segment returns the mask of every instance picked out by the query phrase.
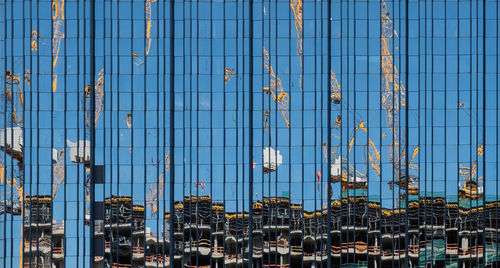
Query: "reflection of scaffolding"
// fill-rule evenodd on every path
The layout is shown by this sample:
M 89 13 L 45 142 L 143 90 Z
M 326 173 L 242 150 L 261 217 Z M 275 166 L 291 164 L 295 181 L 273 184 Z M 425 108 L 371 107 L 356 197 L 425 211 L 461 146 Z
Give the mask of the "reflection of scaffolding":
M 52 89 L 54 93 L 57 88 L 57 76 L 55 68 L 57 64 L 62 39 L 66 38 L 65 37 L 64 32 L 65 31 L 64 26 L 64 19 L 65 21 L 64 12 L 64 8 L 65 0 L 52 0 L 52 12 L 53 28 L 52 47 L 53 45 L 52 53 L 53 59 L 52 70 L 53 74 Z
M 408 267 L 421 267 L 428 261 L 442 260 L 446 256 L 455 258 L 453 263 L 458 267 L 469 267 L 470 259 L 498 258 L 499 254 L 494 250 L 498 242 L 495 238 L 499 224 L 498 215 L 495 211 L 500 203 L 491 201 L 484 206 L 485 213 L 476 207 L 457 210 L 457 203 L 440 197 L 427 198 L 421 197 L 409 203 L 408 209 L 385 209 L 379 201 L 371 201 L 365 196 L 343 198 L 331 201 L 331 209 L 330 213 L 325 209 L 306 211 L 302 204 L 293 202 L 289 198 L 277 197 L 264 197 L 253 202 L 253 218 L 248 211 L 231 211 L 222 204 L 215 201 L 209 196 L 185 196 L 183 201 L 175 201 L 174 211 L 165 211 L 164 236 L 166 237 L 172 227 L 174 234 L 174 257 L 169 267 L 180 267 L 182 262 L 186 267 L 219 267 L 228 266 L 235 267 L 235 263 L 248 263 L 248 254 L 252 249 L 254 260 L 265 267 L 318 267 L 323 265 L 329 253 L 332 258 L 344 259 L 342 267 L 386 267 L 397 266 L 406 267 L 404 256 L 409 257 Z M 487 249 L 473 244 L 474 235 L 479 239 L 484 239 L 491 255 L 484 254 Z M 491 234 L 485 235 L 477 232 L 480 224 L 484 224 Z M 349 255 L 365 261 L 349 266 Z M 331 225 L 331 244 L 326 242 L 327 224 Z M 401 239 L 405 233 L 408 237 L 408 243 L 402 243 Z M 440 253 L 429 257 L 430 251 Z M 250 239 L 253 239 L 253 248 L 250 248 Z M 253 233 L 247 228 L 253 225 Z M 435 234 L 431 242 L 430 233 Z M 449 237 L 445 241 L 442 236 Z M 423 230 L 422 226 L 429 226 Z
M 263 89 L 265 93 L 271 94 L 272 98 L 277 104 L 277 109 L 281 112 L 286 125 L 289 129 L 290 122 L 289 124 L 289 95 L 284 91 L 282 86 L 281 81 L 274 72 L 273 68 L 270 64 L 270 56 L 268 51 L 263 47 L 263 61 L 264 67 L 269 73 L 270 78 L 269 79 L 269 87 L 264 87 Z
M 64 229 L 64 222 L 58 223 L 52 220 L 53 206 L 53 199 L 48 195 L 39 195 L 35 196 L 25 196 L 24 203 L 25 210 L 22 229 L 25 234 L 21 243 L 21 258 L 20 267 L 52 267 L 57 268 L 64 267 L 65 260 L 64 252 L 65 248 Z

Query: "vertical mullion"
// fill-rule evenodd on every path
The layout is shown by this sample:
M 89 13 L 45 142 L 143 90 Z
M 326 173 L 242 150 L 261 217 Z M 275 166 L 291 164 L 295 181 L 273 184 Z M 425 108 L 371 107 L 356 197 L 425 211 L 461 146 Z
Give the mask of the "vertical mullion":
M 486 146 L 486 32 L 486 0 L 483 0 L 483 8 L 482 12 L 483 18 L 482 30 L 483 34 L 482 51 L 482 87 L 483 94 L 482 95 L 482 104 L 483 108 L 482 121 L 482 129 L 483 127 L 482 136 L 482 147 Z M 486 267 L 487 262 L 486 251 L 487 253 L 486 240 L 487 236 L 486 235 L 486 194 L 484 188 L 487 182 L 486 165 L 486 152 L 483 148 L 482 161 L 483 159 L 483 171 L 482 169 L 483 176 L 483 206 L 482 225 L 483 237 L 482 242 L 483 252 L 483 267 Z M 478 188 L 479 186 L 479 176 L 478 174 Z M 480 146 L 478 143 L 476 146 Z M 477 253 L 479 256 L 479 251 Z
M 408 236 L 409 220 L 408 216 L 409 212 L 409 153 L 409 110 L 409 71 L 409 1 L 407 0 L 405 3 L 405 61 L 405 69 L 406 73 L 405 80 L 405 96 L 405 136 L 405 150 L 406 154 L 405 159 L 405 168 L 406 172 L 405 176 L 406 180 L 406 199 L 405 222 L 405 248 L 406 246 L 405 255 L 406 267 L 409 267 L 409 258 L 408 249 L 409 241 Z
M 249 135 L 248 139 L 249 143 L 248 145 L 249 149 L 248 164 L 243 166 L 248 168 L 249 172 L 249 192 L 248 196 L 249 200 L 248 202 L 249 206 L 249 231 L 248 229 L 249 237 L 249 245 L 248 243 L 249 251 L 248 255 L 249 263 L 249 267 L 253 267 L 253 185 L 254 177 L 253 170 L 250 166 L 253 162 L 253 97 L 253 71 L 254 73 L 253 64 L 253 2 L 249 2 L 249 57 L 248 55 L 249 63 L 249 77 L 248 81 L 249 85 L 249 106 L 248 104 L 249 110 Z M 243 241 L 244 244 L 244 238 Z
M 174 252 L 175 248 L 174 237 L 174 227 L 172 213 L 175 214 L 174 209 L 174 196 L 175 176 L 175 172 L 174 133 L 174 114 L 174 103 L 175 105 L 174 96 L 175 98 L 174 89 L 174 72 L 175 68 L 174 45 L 174 35 L 175 31 L 174 22 L 174 1 L 170 1 L 170 25 L 169 23 L 170 28 L 169 32 L 170 36 L 170 55 L 169 70 L 170 74 L 169 89 L 169 116 L 170 114 L 169 123 L 169 144 L 171 155 L 170 155 L 172 166 L 170 170 L 170 182 L 169 186 L 170 194 L 170 211 L 171 215 L 170 220 L 170 240 L 169 238 L 170 246 L 170 267 L 174 266 Z
M 209 217 L 209 230 L 210 228 L 209 237 L 210 253 L 209 258 L 209 262 L 212 266 L 212 237 L 213 239 L 212 230 L 212 217 L 213 209 L 212 210 L 213 199 L 213 155 L 213 96 L 214 92 L 213 87 L 213 78 L 214 74 L 213 69 L 213 41 L 214 37 L 213 32 L 213 20 L 212 16 L 213 12 L 213 1 L 210 1 L 210 78 L 209 76 L 210 82 L 210 183 L 209 181 L 210 187 L 209 204 L 210 208 Z
M 147 33 L 147 19 L 145 15 L 143 24 L 144 30 L 144 35 L 143 39 L 144 49 L 144 63 L 143 86 L 143 117 L 142 119 L 144 123 L 143 128 L 143 147 L 143 181 L 144 179 L 143 187 L 143 191 L 142 202 L 144 206 L 144 218 L 143 237 L 139 238 L 138 245 L 140 250 L 140 240 L 143 239 L 143 265 L 146 266 L 146 249 L 147 251 L 146 239 L 147 233 L 146 235 L 147 215 L 146 190 L 147 180 L 147 163 L 146 159 L 147 153 L 147 126 L 147 110 L 147 95 L 146 88 L 147 84 L 146 80 L 147 76 L 147 68 L 148 62 L 147 58 L 149 51 L 150 47 L 147 47 L 148 41 L 146 37 Z M 149 4 L 149 13 L 150 19 L 152 19 L 151 2 Z M 148 0 L 144 1 L 144 11 L 146 12 L 146 7 Z M 159 187 L 159 184 L 156 185 Z
M 460 18 L 460 2 L 461 1 L 457 0 L 456 4 L 457 6 L 457 74 L 456 72 L 457 78 L 457 84 L 460 85 L 460 26 L 459 22 Z M 460 122 L 460 118 L 459 107 L 456 111 L 457 121 L 457 165 L 460 166 Z M 460 190 L 460 169 L 457 169 L 457 213 L 457 218 L 460 219 L 460 209 L 461 205 Z M 462 225 L 460 220 L 460 224 L 457 224 L 457 233 L 456 237 L 457 251 L 457 261 L 460 265 L 460 261 L 458 257 L 460 253 L 461 243 L 460 238 L 460 234 Z M 460 88 L 457 86 L 457 105 L 459 105 L 460 101 Z M 457 219 L 457 223 L 459 222 Z
M 331 160 L 329 156 L 327 162 L 327 176 L 328 180 L 327 187 L 327 267 L 331 267 L 331 249 L 330 245 L 332 244 L 331 229 L 331 213 L 332 215 L 331 206 L 331 195 L 332 187 L 329 179 L 331 176 Z M 327 8 L 327 64 L 327 71 L 331 69 L 331 39 L 332 35 L 331 28 L 331 20 L 330 22 L 331 14 L 331 1 L 328 1 Z M 328 156 L 331 155 L 331 132 L 332 128 L 331 123 L 331 102 L 327 100 L 327 122 Z M 326 77 L 326 85 L 328 85 L 328 74 Z

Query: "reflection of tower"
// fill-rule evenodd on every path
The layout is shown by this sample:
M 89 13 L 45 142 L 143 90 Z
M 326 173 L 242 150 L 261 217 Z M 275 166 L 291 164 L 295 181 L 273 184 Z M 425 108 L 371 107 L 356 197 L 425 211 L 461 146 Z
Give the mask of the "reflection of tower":
M 28 196 L 24 198 L 24 205 L 25 209 L 24 213 L 23 230 L 24 235 L 23 240 L 23 263 L 24 267 L 64 267 L 64 223 L 58 223 L 51 221 L 52 207 L 52 199 L 51 195 Z

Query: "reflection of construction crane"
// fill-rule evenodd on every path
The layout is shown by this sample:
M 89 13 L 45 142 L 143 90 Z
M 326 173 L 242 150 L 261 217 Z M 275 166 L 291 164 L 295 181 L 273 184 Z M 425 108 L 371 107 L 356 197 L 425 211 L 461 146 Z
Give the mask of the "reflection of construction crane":
M 382 27 L 381 40 L 381 58 L 382 80 L 382 106 L 386 113 L 387 126 L 392 134 L 392 143 L 389 147 L 389 159 L 393 166 L 395 177 L 400 178 L 400 164 L 402 160 L 400 156 L 399 131 L 400 102 L 403 107 L 404 105 L 405 92 L 406 90 L 399 78 L 399 74 L 397 69 L 393 63 L 393 58 L 389 49 L 389 43 L 393 36 L 396 32 L 393 28 L 393 24 L 390 18 L 387 6 L 384 0 L 382 0 L 381 15 L 381 23 Z
M 303 69 L 302 57 L 303 51 L 302 43 L 303 41 L 303 11 L 302 0 L 290 0 L 290 6 L 293 11 L 295 18 L 295 26 L 297 34 L 297 54 L 298 52 L 300 62 L 301 70 Z
M 341 102 L 341 87 L 336 77 L 335 73 L 331 70 L 330 79 L 330 85 L 332 89 L 331 100 L 333 102 L 336 104 L 340 104 Z
M 52 198 L 55 199 L 56 197 L 57 191 L 59 187 L 64 181 L 65 173 L 64 174 L 65 160 L 65 156 L 64 158 L 65 150 L 61 149 L 57 155 L 56 166 L 54 166 L 53 171 L 53 187 Z
M 469 107 L 467 107 L 467 105 L 460 101 L 459 100 L 458 105 L 459 110 L 463 110 L 467 115 L 469 117 L 474 121 L 477 121 L 477 119 L 475 115 L 473 113 L 471 117 L 471 108 Z M 477 154 L 477 155 L 482 156 L 484 153 L 485 148 L 484 147 L 484 142 L 480 142 L 477 146 L 476 150 Z
M 394 185 L 398 186 L 400 190 L 398 194 L 398 200 L 406 200 L 406 189 L 408 189 L 408 196 L 417 196 L 419 193 L 419 179 L 417 175 L 408 174 L 408 180 L 406 178 L 406 174 L 407 174 L 406 170 L 402 170 L 399 177 L 396 178 L 394 182 L 388 182 L 391 191 L 392 189 L 393 191 Z M 413 162 L 415 158 L 419 151 L 419 147 L 415 147 L 412 153 L 411 159 L 408 164 L 409 169 L 413 170 L 418 171 L 417 166 Z M 401 159 L 406 157 L 404 150 L 401 155 Z M 407 185 L 406 181 L 408 181 L 408 185 Z
M 99 71 L 97 82 L 95 86 L 95 125 L 97 126 L 100 115 L 102 113 L 104 102 L 104 92 L 103 88 L 104 80 L 104 69 L 101 69 L 100 73 Z M 86 123 L 89 128 L 90 126 L 90 109 L 88 109 L 85 114 Z M 91 95 L 89 86 L 85 86 L 85 96 L 90 102 L 90 97 Z
M 170 164 L 169 155 L 168 153 L 165 157 L 164 164 L 164 172 L 161 173 L 158 179 L 158 182 L 151 183 L 147 198 L 146 199 L 146 205 L 150 207 L 151 209 L 151 214 L 154 215 L 157 213 L 158 209 L 158 201 L 163 195 L 164 190 L 163 188 L 165 175 L 169 170 Z
M 52 46 L 53 46 L 52 53 L 53 59 L 52 70 L 53 74 L 52 89 L 54 93 L 57 88 L 57 75 L 55 69 L 58 59 L 60 49 L 61 41 L 65 38 L 64 33 L 64 4 L 65 0 L 52 0 L 52 11 L 53 29 Z
M 151 4 L 152 2 L 156 2 L 158 0 L 147 0 L 145 4 L 145 14 L 147 23 L 146 34 L 146 38 L 147 42 L 145 51 L 147 56 L 149 53 L 151 41 L 151 33 L 152 21 L 151 8 Z
M 128 113 L 125 122 L 130 132 L 132 132 L 132 123 L 133 125 L 132 118 L 132 113 Z M 132 154 L 132 145 L 130 145 L 129 150 L 130 154 Z
M 270 119 L 270 113 L 269 109 L 266 109 L 264 114 L 263 123 L 263 128 L 264 130 L 268 130 L 270 126 L 270 122 L 269 117 Z
M 263 59 L 264 68 L 269 71 L 270 78 L 269 87 L 264 87 L 263 89 L 265 93 L 271 94 L 272 98 L 277 104 L 277 109 L 281 112 L 286 125 L 289 129 L 289 107 L 288 109 L 289 103 L 289 97 L 287 93 L 283 90 L 282 86 L 281 81 L 276 75 L 270 63 L 270 59 L 269 52 L 263 47 L 263 53 L 264 61 Z
M 23 94 L 22 90 L 21 77 L 14 75 L 12 71 L 8 70 L 6 73 L 6 82 L 8 86 L 6 88 L 6 97 L 9 104 L 11 104 L 12 110 L 12 115 L 13 123 L 17 126 L 22 127 L 23 123 L 23 113 L 24 101 Z
M 31 51 L 38 51 L 38 45 L 39 35 L 37 31 L 35 30 L 33 30 L 31 36 Z
M 18 161 L 19 172 L 20 176 L 14 176 L 12 173 L 12 180 L 6 172 L 6 167 L 0 162 L 0 184 L 4 185 L 5 192 L 0 198 L 0 214 L 7 213 L 18 216 L 24 216 L 24 198 L 25 198 L 23 181 L 19 178 L 23 178 L 22 172 L 23 172 L 22 166 L 23 158 L 23 142 L 22 133 L 23 129 L 19 127 L 9 128 L 0 131 L 0 140 L 1 145 L 0 148 L 5 151 L 14 159 Z M 23 242 L 24 238 L 23 232 L 24 228 L 21 228 L 20 258 L 19 267 L 26 267 L 23 260 L 24 244 Z M 56 155 L 58 153 L 53 149 L 52 154 L 52 158 L 54 161 L 54 150 Z M 7 144 L 2 144 L 5 139 L 7 140 Z
M 125 122 L 127 126 L 127 128 L 131 130 L 132 126 L 132 114 L 131 113 L 127 114 L 127 116 Z
M 368 156 L 370 163 L 371 168 L 379 175 L 381 174 L 380 168 L 381 164 L 381 159 L 380 154 L 377 149 L 375 143 L 368 137 L 368 144 L 365 146 L 368 150 Z M 336 77 L 335 73 L 331 69 L 330 74 L 330 85 L 332 89 L 332 92 L 330 96 L 332 102 L 336 104 L 341 104 L 341 86 Z M 368 134 L 368 131 L 364 125 L 364 121 L 362 119 L 356 127 L 355 127 L 353 135 L 349 143 L 348 157 L 350 153 L 355 140 L 355 134 L 357 130 L 361 130 Z M 335 127 L 340 129 L 342 125 L 342 116 L 338 115 L 335 121 Z M 336 146 L 338 147 L 332 149 L 333 156 L 332 161 L 336 160 L 336 154 L 339 150 L 340 144 Z M 327 160 L 327 146 L 326 141 L 323 146 L 325 157 Z M 350 167 L 354 174 L 358 171 L 354 172 L 354 168 Z M 342 160 L 347 164 L 347 159 Z M 346 110 L 349 111 L 350 110 L 347 106 Z M 347 176 L 344 177 L 347 179 Z
M 136 66 L 140 66 L 140 65 L 144 64 L 144 60 L 141 59 L 137 53 L 133 52 L 132 51 L 132 56 L 133 62 Z
M 14 175 L 11 181 L 5 173 L 5 167 L 2 165 L 0 165 L 0 183 L 4 184 L 10 188 L 0 199 L 0 215 L 4 213 L 8 213 L 12 215 L 18 216 L 23 215 L 24 201 L 23 185 L 22 185 L 21 181 L 17 181 Z M 20 267 L 24 267 L 23 255 L 23 228 L 21 228 L 20 258 Z M 10 199 L 8 196 L 10 193 Z
M 25 69 L 24 76 L 24 80 L 28 86 L 29 91 L 31 88 L 31 73 L 29 69 Z
M 368 156 L 371 168 L 379 175 L 381 174 L 381 159 L 380 154 L 377 149 L 373 141 L 369 138 L 368 139 L 368 143 L 366 148 L 368 149 Z M 364 121 L 361 121 L 359 125 L 355 128 L 355 131 L 360 130 L 364 131 L 367 135 L 368 133 L 367 129 L 364 126 Z M 355 136 L 354 134 L 349 145 L 349 150 L 348 152 L 349 154 L 354 143 Z
M 225 84 L 227 84 L 234 74 L 235 72 L 235 70 L 227 67 L 225 67 L 225 73 L 224 78 Z
M 484 154 L 484 145 L 480 144 L 481 145 L 478 145 L 477 149 L 477 153 L 480 157 L 481 156 Z
M 477 200 L 483 196 L 483 187 L 481 186 L 483 177 L 474 178 L 477 172 L 477 159 L 471 168 L 467 167 L 460 167 L 459 170 L 460 175 L 464 178 L 464 184 L 459 184 L 459 198 L 468 198 L 472 200 Z
M 366 189 L 367 187 L 367 179 L 366 175 L 354 169 L 352 165 L 348 164 L 347 159 L 343 159 L 339 156 L 332 160 L 331 171 L 331 176 L 330 181 L 333 183 L 341 183 L 341 189 L 344 193 L 349 190 Z
M 11 179 L 7 176 L 5 168 L 3 165 L 0 165 L 0 183 L 3 184 L 9 188 L 2 196 L 0 199 L 0 215 L 4 213 L 8 213 L 14 215 L 22 215 L 23 190 L 23 187 L 20 181 L 19 181 L 14 177 Z
M 381 159 L 380 154 L 374 142 L 368 137 L 368 142 L 365 146 L 368 151 L 368 159 L 370 163 L 370 167 L 379 175 L 381 174 L 380 167 L 381 169 Z M 347 158 L 348 158 L 352 149 L 354 145 L 355 139 L 355 133 L 359 130 L 361 130 L 368 134 L 368 132 L 364 125 L 364 121 L 361 121 L 355 129 L 351 139 L 349 143 L 349 147 L 347 153 Z M 331 153 L 332 151 L 332 162 L 336 161 L 336 159 L 341 156 L 336 156 L 339 151 L 340 144 L 336 145 L 338 146 L 332 147 Z M 326 160 L 327 158 L 327 146 L 329 145 L 325 141 L 322 146 L 323 146 L 323 151 Z M 349 169 L 352 173 L 356 173 L 360 175 L 364 176 L 364 174 L 356 170 L 349 164 Z M 344 157 L 342 160 L 343 164 L 347 165 L 348 161 Z M 347 180 L 347 173 L 341 175 Z M 333 175 L 333 168 L 332 173 Z
M 330 183 L 340 183 L 341 185 L 342 197 L 347 197 L 349 191 L 354 191 L 354 195 L 359 190 L 361 195 L 366 195 L 366 190 L 368 186 L 367 174 L 365 174 L 354 168 L 354 167 L 348 160 L 355 141 L 355 135 L 358 130 L 361 130 L 368 134 L 368 132 L 364 125 L 364 121 L 361 121 L 355 129 L 349 144 L 346 158 L 342 158 L 342 156 L 337 154 L 340 149 L 341 144 L 331 147 L 331 154 L 332 152 L 330 171 Z M 368 138 L 367 144 L 362 146 L 368 150 L 368 159 L 370 163 L 370 167 L 380 176 L 381 163 L 380 154 L 372 140 Z M 326 141 L 322 144 L 325 159 L 328 159 L 328 145 Z

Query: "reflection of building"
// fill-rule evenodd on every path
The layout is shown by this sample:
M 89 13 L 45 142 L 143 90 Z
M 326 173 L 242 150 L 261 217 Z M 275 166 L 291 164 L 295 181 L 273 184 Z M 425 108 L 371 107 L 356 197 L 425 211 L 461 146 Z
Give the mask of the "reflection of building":
M 104 250 L 104 258 L 100 257 L 96 257 L 96 267 L 126 267 L 143 267 L 144 262 L 147 267 L 156 267 L 157 262 L 161 266 L 164 261 L 163 258 L 164 254 L 157 255 L 156 252 L 163 252 L 162 242 L 156 234 L 151 233 L 150 229 L 145 227 L 145 210 L 143 205 L 134 205 L 130 197 L 122 196 L 113 196 L 105 199 L 105 216 L 104 223 L 95 227 L 96 237 L 100 237 L 104 236 L 105 245 Z M 150 253 L 155 251 L 155 254 Z
M 483 187 L 475 180 L 467 180 L 468 181 L 465 181 L 463 187 L 460 183 L 459 192 L 460 199 L 461 198 L 476 200 L 482 198 L 483 194 Z
M 340 156 L 335 159 L 331 165 L 330 181 L 333 183 L 340 183 L 341 187 L 342 197 L 344 198 L 348 196 L 367 196 L 367 191 L 368 181 L 366 176 L 360 174 L 353 169 L 349 170 L 341 166 L 342 161 Z
M 248 264 L 249 244 L 250 236 L 253 235 L 253 255 L 254 267 L 303 267 L 318 267 L 322 264 L 325 268 L 329 249 L 334 267 L 341 262 L 359 267 L 387 267 L 393 265 L 404 267 L 407 256 L 411 267 L 430 265 L 441 267 L 452 265 L 463 267 L 473 267 L 484 261 L 489 264 L 500 265 L 500 255 L 497 251 L 499 232 L 498 210 L 500 202 L 487 202 L 484 219 L 482 208 L 467 208 L 460 206 L 455 202 L 447 202 L 442 197 L 430 198 L 423 197 L 409 203 L 408 216 L 405 209 L 382 209 L 379 202 L 368 201 L 367 197 L 349 198 L 332 201 L 330 220 L 326 209 L 315 211 L 304 211 L 302 205 L 290 203 L 288 198 L 265 198 L 254 203 L 253 234 L 249 234 L 250 216 L 247 212 L 225 212 L 222 204 L 214 202 L 208 196 L 196 197 L 185 197 L 183 202 L 176 202 L 174 214 L 165 213 L 165 237 L 169 237 L 171 219 L 175 235 L 175 267 L 205 267 L 242 266 Z M 332 245 L 327 245 L 327 231 L 330 222 Z M 408 246 L 406 246 L 406 234 L 408 234 Z M 487 232 L 483 234 L 483 226 Z M 164 258 L 168 260 L 168 253 Z
M 88 166 L 90 159 L 90 141 L 86 140 L 81 140 L 77 142 L 72 142 L 69 140 L 67 140 L 68 147 L 70 148 L 70 157 L 72 162 L 77 163 L 83 163 Z
M 0 129 L 0 149 L 4 151 L 20 162 L 23 162 L 23 156 L 24 158 L 23 151 L 24 146 L 23 137 L 23 131 L 21 127 L 14 127 L 12 128 Z
M 51 196 L 29 196 L 24 198 L 24 207 L 23 241 L 23 259 L 24 267 L 45 267 L 49 268 L 56 267 L 60 268 L 65 267 L 64 262 L 64 223 L 57 223 L 52 220 L 52 200 Z
M 174 213 L 166 212 L 162 235 L 153 233 L 145 224 L 145 207 L 133 203 L 129 196 L 113 196 L 104 200 L 105 219 L 96 227 L 96 237 L 104 237 L 104 257 L 96 257 L 98 267 L 188 267 L 245 267 L 249 260 L 249 241 L 253 238 L 253 257 L 254 267 L 303 267 L 313 267 L 326 266 L 327 258 L 330 253 L 333 267 L 337 267 L 340 262 L 358 267 L 386 267 L 394 265 L 404 267 L 407 257 L 411 267 L 428 266 L 442 267 L 451 265 L 461 267 L 475 267 L 484 262 L 489 265 L 500 265 L 499 242 L 500 234 L 499 201 L 473 206 L 469 208 L 441 197 L 422 197 L 408 204 L 408 212 L 405 208 L 388 209 L 382 208 L 379 202 L 370 201 L 367 197 L 352 197 L 332 201 L 330 216 L 325 208 L 314 211 L 305 211 L 302 205 L 293 203 L 287 198 L 266 197 L 261 201 L 254 201 L 252 223 L 248 212 L 236 212 L 226 211 L 223 203 L 215 202 L 208 196 L 192 196 L 176 202 Z M 25 267 L 64 267 L 64 225 L 51 220 L 52 200 L 50 196 L 29 196 L 24 199 L 23 260 Z M 174 228 L 174 259 L 170 265 L 170 228 Z M 331 245 L 327 239 L 328 223 L 331 230 Z M 254 233 L 249 233 L 251 223 Z

